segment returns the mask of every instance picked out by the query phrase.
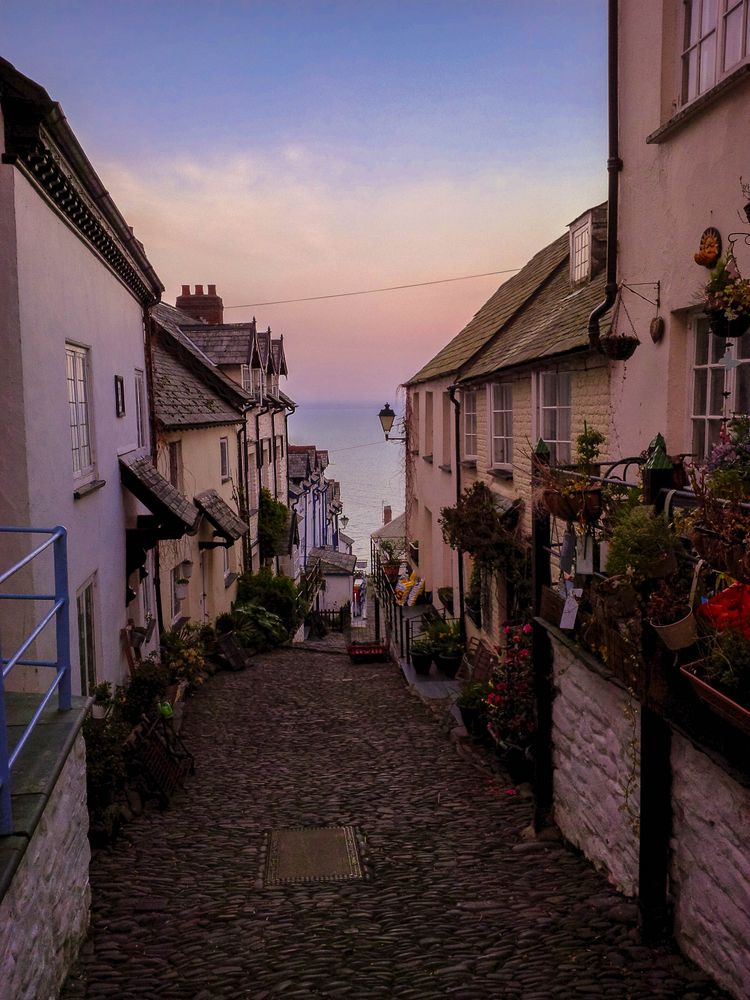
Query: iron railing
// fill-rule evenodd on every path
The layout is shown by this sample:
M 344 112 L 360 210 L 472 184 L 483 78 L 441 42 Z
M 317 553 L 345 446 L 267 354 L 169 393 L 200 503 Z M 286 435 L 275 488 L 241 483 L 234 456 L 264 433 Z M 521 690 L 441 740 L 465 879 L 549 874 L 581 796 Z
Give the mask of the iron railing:
M 70 659 L 69 599 L 67 565 L 67 533 L 65 528 L 60 526 L 50 529 L 0 527 L 0 534 L 40 534 L 49 536 L 46 540 L 0 575 L 0 586 L 51 546 L 54 562 L 54 593 L 0 593 L 0 601 L 38 601 L 51 602 L 51 607 L 20 643 L 17 649 L 8 657 L 0 655 L 0 836 L 12 832 L 11 797 L 11 772 L 36 725 L 56 690 L 58 694 L 58 710 L 67 712 L 72 706 Z M 12 751 L 9 751 L 6 722 L 5 697 L 5 680 L 13 669 L 20 665 L 51 668 L 55 670 L 55 676 Z M 54 660 L 29 659 L 23 656 L 54 620 L 56 636 L 56 655 Z

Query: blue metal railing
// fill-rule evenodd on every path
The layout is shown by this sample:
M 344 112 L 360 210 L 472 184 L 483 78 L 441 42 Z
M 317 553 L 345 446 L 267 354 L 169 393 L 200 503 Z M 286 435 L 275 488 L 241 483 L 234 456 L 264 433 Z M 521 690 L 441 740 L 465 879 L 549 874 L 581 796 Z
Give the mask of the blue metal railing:
M 51 601 L 52 607 L 22 641 L 16 650 L 7 658 L 0 655 L 0 836 L 12 832 L 10 773 L 41 715 L 56 689 L 58 693 L 58 710 L 63 711 L 71 710 L 71 691 L 69 605 L 67 563 L 67 533 L 65 528 L 60 526 L 50 529 L 0 527 L 0 534 L 42 534 L 50 537 L 0 575 L 0 586 L 51 546 L 54 560 L 54 594 L 0 593 L 0 600 L 12 600 Z M 5 705 L 5 679 L 16 665 L 54 668 L 55 678 L 45 693 L 12 752 L 8 748 Z M 35 660 L 23 658 L 26 651 L 54 619 L 56 634 L 56 660 Z

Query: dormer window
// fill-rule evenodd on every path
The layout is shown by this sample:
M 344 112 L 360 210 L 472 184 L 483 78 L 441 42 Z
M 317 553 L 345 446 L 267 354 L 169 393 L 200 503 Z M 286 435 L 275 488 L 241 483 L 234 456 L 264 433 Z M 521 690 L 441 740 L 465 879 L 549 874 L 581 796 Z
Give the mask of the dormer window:
M 591 275 L 591 219 L 589 215 L 570 228 L 570 264 L 571 280 L 573 284 L 579 284 L 590 279 Z

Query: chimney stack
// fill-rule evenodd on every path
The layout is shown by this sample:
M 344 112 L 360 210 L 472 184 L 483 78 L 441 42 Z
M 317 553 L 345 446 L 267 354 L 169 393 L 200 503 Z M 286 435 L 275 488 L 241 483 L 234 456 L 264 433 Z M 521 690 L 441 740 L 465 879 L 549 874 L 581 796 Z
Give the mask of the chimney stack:
M 176 308 L 182 311 L 197 321 L 203 322 L 207 324 L 223 324 L 223 300 L 216 292 L 216 284 L 208 284 L 208 293 L 204 295 L 204 288 L 203 284 L 197 284 L 192 294 L 190 285 L 182 285 L 182 294 L 176 298 Z
M 392 519 L 392 509 L 390 505 L 385 505 L 383 511 L 383 525 L 386 525 L 390 523 Z

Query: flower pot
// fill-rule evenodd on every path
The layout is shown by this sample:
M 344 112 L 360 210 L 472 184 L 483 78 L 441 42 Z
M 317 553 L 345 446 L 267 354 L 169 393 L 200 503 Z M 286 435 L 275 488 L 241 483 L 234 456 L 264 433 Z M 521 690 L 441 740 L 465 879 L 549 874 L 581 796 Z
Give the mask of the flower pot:
M 190 579 L 192 575 L 193 569 L 193 563 L 190 559 L 181 561 L 180 567 L 181 579 L 186 581 Z
M 677 621 L 666 625 L 660 625 L 650 622 L 651 626 L 662 641 L 670 650 L 677 651 L 693 645 L 697 640 L 696 620 L 691 608 L 686 615 Z
M 437 659 L 438 668 L 444 676 L 451 678 L 455 677 L 460 666 L 462 657 L 461 654 L 457 655 L 450 655 L 438 654 Z
M 410 655 L 411 663 L 416 673 L 424 676 L 429 675 L 433 657 L 431 653 L 425 652 L 416 652 L 412 651 Z
M 722 338 L 736 338 L 742 336 L 750 327 L 750 315 L 741 314 L 730 320 L 722 310 L 708 310 L 707 313 L 709 329 L 713 335 Z
M 700 669 L 700 661 L 696 661 L 680 668 L 682 674 L 689 682 L 698 698 L 702 701 L 716 714 L 745 734 L 750 736 L 750 710 L 735 702 L 729 697 L 703 680 L 694 672 L 696 668 Z
M 106 717 L 109 709 L 109 706 L 105 704 L 101 704 L 94 702 L 91 706 L 91 715 L 93 719 L 102 720 Z
M 188 597 L 188 586 L 187 582 L 175 582 L 175 598 L 178 600 L 182 600 Z
M 545 489 L 542 494 L 544 503 L 551 515 L 567 522 L 575 521 L 581 519 L 589 522 L 598 520 L 602 511 L 602 502 L 601 487 L 582 487 L 570 493 L 564 493 L 558 489 Z
M 600 337 L 599 346 L 602 353 L 607 357 L 613 360 L 628 360 L 634 353 L 640 342 L 638 337 L 634 334 L 629 334 L 607 334 Z

